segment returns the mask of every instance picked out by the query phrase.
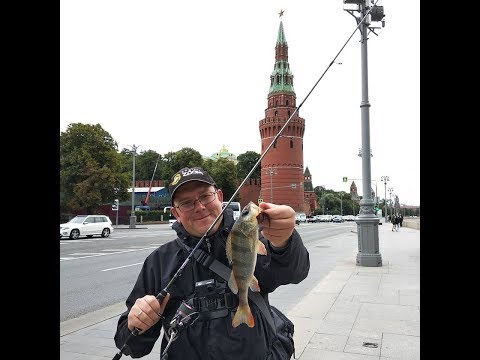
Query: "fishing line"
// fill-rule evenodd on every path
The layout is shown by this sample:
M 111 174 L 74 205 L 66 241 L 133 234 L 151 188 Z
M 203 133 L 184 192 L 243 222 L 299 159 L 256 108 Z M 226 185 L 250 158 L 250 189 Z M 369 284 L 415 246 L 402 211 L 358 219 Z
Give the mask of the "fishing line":
M 168 292 L 168 290 L 176 279 L 180 276 L 183 270 L 190 260 L 205 238 L 221 217 L 226 209 L 261 162 L 290 121 L 298 111 L 313 91 L 340 54 L 351 39 L 356 31 L 365 20 L 368 15 L 372 10 L 373 6 L 365 13 L 362 19 L 358 22 L 357 26 L 330 63 L 300 104 L 290 116 L 269 145 L 237 188 L 229 200 L 224 206 L 222 210 L 215 219 L 191 251 L 185 260 L 176 272 L 172 278 L 156 297 L 160 304 L 162 303 Z M 134 328 L 126 339 L 124 344 L 116 355 L 111 360 L 118 360 L 122 355 L 122 353 L 128 342 L 133 336 L 137 336 L 141 330 L 137 328 Z M 367 2 L 370 0 L 364 0 Z

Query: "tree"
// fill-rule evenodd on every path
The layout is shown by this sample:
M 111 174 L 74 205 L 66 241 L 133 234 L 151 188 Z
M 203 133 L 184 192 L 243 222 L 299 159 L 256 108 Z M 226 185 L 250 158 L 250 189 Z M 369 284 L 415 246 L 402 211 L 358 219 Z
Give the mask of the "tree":
M 163 179 L 168 179 L 165 184 L 167 187 L 171 178 L 176 172 L 185 167 L 203 167 L 203 163 L 204 163 L 202 155 L 197 151 L 192 148 L 185 147 L 180 150 L 176 152 L 169 152 L 164 155 L 162 169 L 163 167 Z
M 256 164 L 261 155 L 253 151 L 248 151 L 240 155 L 236 158 L 238 162 L 236 166 L 237 170 L 238 178 L 242 180 L 246 177 L 253 167 Z M 251 178 L 261 178 L 261 169 L 259 165 L 254 171 L 251 176 Z
M 128 196 L 127 190 L 128 184 L 128 174 L 122 172 L 122 158 L 118 152 L 118 146 L 110 134 L 103 129 L 100 124 L 93 125 L 78 123 L 71 123 L 66 130 L 60 134 L 60 189 L 64 206 L 73 211 L 85 208 L 89 213 L 93 213 L 98 206 L 107 203 L 112 203 L 115 199 L 126 200 Z
M 162 159 L 161 154 L 159 160 L 159 154 L 152 150 L 142 151 L 136 158 L 135 163 L 135 175 L 136 179 L 141 180 L 146 180 L 150 181 L 153 175 L 153 180 L 159 180 L 163 179 L 162 172 Z M 158 159 L 158 164 L 156 168 L 155 167 L 157 163 Z M 155 174 L 153 173 L 155 169 Z M 133 170 L 133 163 L 132 168 Z
M 238 179 L 236 165 L 231 160 L 221 158 L 215 161 L 210 159 L 205 162 L 205 168 L 210 174 L 224 194 L 224 201 L 228 201 L 233 194 L 237 188 L 238 184 Z M 232 201 L 238 201 L 238 194 Z

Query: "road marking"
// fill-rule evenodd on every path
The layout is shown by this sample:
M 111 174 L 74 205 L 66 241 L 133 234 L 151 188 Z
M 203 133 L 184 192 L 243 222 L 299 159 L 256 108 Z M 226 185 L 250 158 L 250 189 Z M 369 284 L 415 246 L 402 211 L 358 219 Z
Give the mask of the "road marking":
M 138 263 L 127 265 L 117 267 L 113 268 L 105 269 L 100 271 L 108 271 L 120 269 L 128 267 L 142 265 L 143 263 L 144 262 L 139 262 L 141 263 Z
M 139 249 L 131 249 L 121 250 L 116 252 L 100 253 L 81 253 L 69 254 L 69 256 L 79 256 L 74 258 L 69 258 L 61 257 L 60 260 L 61 261 L 76 260 L 88 258 L 115 254 L 125 253 L 129 252 L 147 250 L 156 248 L 156 246 L 151 246 L 153 247 L 147 247 Z

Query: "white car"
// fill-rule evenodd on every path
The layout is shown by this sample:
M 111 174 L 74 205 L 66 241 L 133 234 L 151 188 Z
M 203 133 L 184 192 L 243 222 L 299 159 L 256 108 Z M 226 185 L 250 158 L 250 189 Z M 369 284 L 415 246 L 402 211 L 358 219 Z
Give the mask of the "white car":
M 235 222 L 240 216 L 241 212 L 242 209 L 241 208 L 240 202 L 230 202 L 229 207 L 233 212 L 233 218 Z M 222 208 L 223 207 L 229 202 L 223 202 L 222 204 Z
M 63 237 L 67 237 L 71 239 L 77 239 L 81 236 L 85 236 L 90 238 L 96 235 L 103 237 L 109 237 L 113 230 L 112 223 L 108 216 L 95 214 L 97 215 L 78 215 L 66 223 L 60 225 L 60 239 Z
M 169 218 L 169 225 L 171 228 L 176 221 L 177 221 L 173 214 L 171 214 Z

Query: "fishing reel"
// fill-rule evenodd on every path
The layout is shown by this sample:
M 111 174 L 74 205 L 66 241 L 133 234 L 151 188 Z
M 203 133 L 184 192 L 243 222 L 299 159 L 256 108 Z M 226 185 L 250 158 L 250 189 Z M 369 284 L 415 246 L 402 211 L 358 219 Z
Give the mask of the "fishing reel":
M 170 326 L 166 332 L 168 340 L 168 343 L 161 355 L 161 360 L 167 360 L 168 358 L 167 350 L 175 339 L 177 338 L 179 333 L 188 326 L 194 323 L 198 317 L 199 313 L 192 305 L 184 301 L 183 300 L 169 324 Z
M 177 333 L 193 323 L 198 317 L 198 311 L 190 304 L 184 301 L 182 301 L 174 316 L 170 322 L 170 326 L 167 332 L 170 337 L 173 332 Z

